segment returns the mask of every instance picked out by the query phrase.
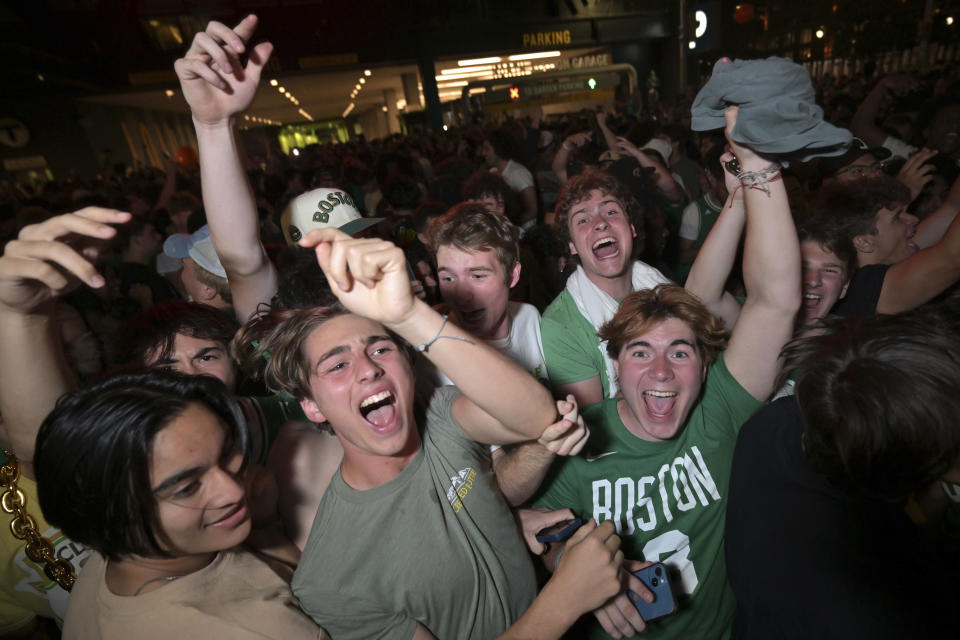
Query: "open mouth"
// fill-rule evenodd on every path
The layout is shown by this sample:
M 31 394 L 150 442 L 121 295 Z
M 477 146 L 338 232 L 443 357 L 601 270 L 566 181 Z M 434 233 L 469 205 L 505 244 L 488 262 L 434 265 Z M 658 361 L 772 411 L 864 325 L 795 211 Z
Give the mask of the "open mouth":
M 459 313 L 461 320 L 466 324 L 472 325 L 477 324 L 480 322 L 484 314 L 485 309 L 483 307 L 478 309 L 470 310 L 460 310 Z
M 669 416 L 674 410 L 677 400 L 678 392 L 651 390 L 643 391 L 642 398 L 647 412 L 651 417 L 658 418 L 664 418 Z
M 597 240 L 592 246 L 592 252 L 599 260 L 615 257 L 620 253 L 617 241 L 611 237 L 605 237 Z
M 361 402 L 359 409 L 362 416 L 370 423 L 376 427 L 382 429 L 389 426 L 396 413 L 396 399 L 393 393 L 388 390 L 384 390 L 368 397 Z
M 821 300 L 821 296 L 816 294 L 810 293 L 804 293 L 803 297 L 804 299 L 804 306 L 809 308 L 818 306 Z

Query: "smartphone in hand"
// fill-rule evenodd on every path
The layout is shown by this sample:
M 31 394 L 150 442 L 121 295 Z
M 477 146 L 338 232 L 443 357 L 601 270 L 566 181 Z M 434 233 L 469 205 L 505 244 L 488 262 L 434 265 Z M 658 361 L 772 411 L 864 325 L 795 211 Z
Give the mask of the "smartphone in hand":
M 669 580 L 667 568 L 661 563 L 657 563 L 633 573 L 653 593 L 655 598 L 652 603 L 648 603 L 633 592 L 628 590 L 628 596 L 646 623 L 652 622 L 676 613 L 677 607 Z
M 536 538 L 539 542 L 546 543 L 561 542 L 569 538 L 582 524 L 582 519 L 574 517 L 560 522 L 542 529 L 536 534 Z

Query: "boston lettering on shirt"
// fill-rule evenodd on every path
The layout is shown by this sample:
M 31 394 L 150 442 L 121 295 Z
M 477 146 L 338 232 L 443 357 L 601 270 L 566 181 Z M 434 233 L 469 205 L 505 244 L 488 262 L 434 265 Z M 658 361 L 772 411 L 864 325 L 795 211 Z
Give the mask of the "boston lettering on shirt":
M 724 524 L 731 463 L 738 429 L 761 404 L 739 385 L 726 368 L 722 356 L 709 370 L 702 394 L 680 433 L 670 441 L 646 442 L 626 430 L 616 408 L 622 398 L 610 398 L 583 411 L 591 432 L 590 451 L 555 465 L 535 505 L 552 509 L 568 507 L 583 519 L 612 520 L 622 540 L 621 547 L 627 559 L 665 563 L 669 570 L 673 589 L 680 606 L 679 614 L 651 625 L 648 633 L 656 638 L 728 637 L 735 604 L 727 583 L 723 544 Z M 590 638 L 608 638 L 598 624 L 590 630 Z

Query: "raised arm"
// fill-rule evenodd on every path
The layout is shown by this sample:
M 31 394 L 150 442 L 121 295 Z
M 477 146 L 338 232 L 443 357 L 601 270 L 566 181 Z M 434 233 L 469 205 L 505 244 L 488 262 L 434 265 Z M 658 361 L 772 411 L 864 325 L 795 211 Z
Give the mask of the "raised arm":
M 683 193 L 681 188 L 665 165 L 645 153 L 626 138 L 621 136 L 616 138 L 616 145 L 613 150 L 624 155 L 629 155 L 635 158 L 642 167 L 654 169 L 657 187 L 669 202 L 676 203 L 681 199 Z
M 403 251 L 390 242 L 373 239 L 354 239 L 335 229 L 322 229 L 311 232 L 300 242 L 301 246 L 316 248 L 317 259 L 338 299 L 352 312 L 379 322 L 399 335 L 413 345 L 420 345 L 426 356 L 453 381 L 463 394 L 454 404 L 453 416 L 463 431 L 474 440 L 492 444 L 503 444 L 538 438 L 555 420 L 557 412 L 549 392 L 527 372 L 509 358 L 444 319 L 439 313 L 412 295 Z
M 268 302 L 277 290 L 277 272 L 261 246 L 255 198 L 242 164 L 234 129 L 236 116 L 250 107 L 257 89 L 262 69 L 273 50 L 271 43 L 261 43 L 250 51 L 246 67 L 240 64 L 238 56 L 246 52 L 246 46 L 257 24 L 257 17 L 250 15 L 232 29 L 218 22 L 209 23 L 206 30 L 196 35 L 186 55 L 174 64 L 185 97 L 191 108 L 198 141 L 203 200 L 214 246 L 227 275 L 236 312 L 241 321 L 251 316 L 260 302 Z
M 739 317 L 741 305 L 732 295 L 724 290 L 725 284 L 736 259 L 740 239 L 743 233 L 746 219 L 743 190 L 740 186 L 739 180 L 726 166 L 733 158 L 733 153 L 727 152 L 720 158 L 723 166 L 728 195 L 725 205 L 704 243 L 697 254 L 685 284 L 685 289 L 698 297 L 713 314 L 722 319 L 728 331 L 733 329 Z
M 902 96 L 913 90 L 917 85 L 917 81 L 911 77 L 899 74 L 892 74 L 881 79 L 868 94 L 860 104 L 851 121 L 851 129 L 854 135 L 860 138 L 870 147 L 878 147 L 883 145 L 888 135 L 876 124 L 880 111 L 884 104 L 895 96 Z
M 779 356 L 782 347 L 791 337 L 795 315 L 799 310 L 801 298 L 801 258 L 795 226 L 791 216 L 786 190 L 778 169 L 767 160 L 730 140 L 730 145 L 742 168 L 740 176 L 746 209 L 746 233 L 743 268 L 747 297 L 725 353 L 725 361 L 730 372 L 749 393 L 759 400 L 766 400 L 770 394 L 780 365 Z M 737 117 L 738 109 L 731 106 L 726 113 L 728 140 Z
M 84 248 L 83 237 L 105 239 L 115 236 L 115 230 L 108 225 L 129 221 L 131 215 L 112 210 L 91 207 L 71 214 L 62 215 L 22 229 L 17 239 L 7 244 L 0 260 L 0 408 L 11 445 L 21 464 L 21 473 L 33 477 L 32 464 L 36 435 L 40 425 L 61 395 L 76 387 L 62 350 L 54 311 L 56 298 L 81 282 L 98 289 L 105 283 L 87 258 L 95 255 L 89 247 Z
M 561 144 L 558 148 L 553 158 L 551 167 L 562 185 L 568 179 L 567 168 L 571 153 L 577 148 L 582 146 L 591 140 L 593 133 L 588 131 L 570 135 Z
M 907 258 L 889 267 L 885 275 L 877 305 L 876 313 L 893 314 L 907 311 L 927 302 L 960 279 L 960 217 L 955 217 L 943 237 L 937 244 L 921 250 Z
M 917 225 L 914 241 L 921 250 L 935 245 L 943 239 L 947 230 L 960 211 L 960 177 L 958 177 L 951 187 L 941 206 Z

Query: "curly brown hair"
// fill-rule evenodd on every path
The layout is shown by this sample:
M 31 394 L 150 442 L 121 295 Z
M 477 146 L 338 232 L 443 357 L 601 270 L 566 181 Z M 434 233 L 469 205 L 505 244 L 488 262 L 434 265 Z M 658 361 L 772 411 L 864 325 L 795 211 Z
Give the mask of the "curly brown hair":
M 579 263 L 579 257 L 570 253 L 569 246 L 571 239 L 569 227 L 569 215 L 573 207 L 590 197 L 591 192 L 595 190 L 613 197 L 620 202 L 637 235 L 634 241 L 631 259 L 635 259 L 642 249 L 644 242 L 643 210 L 631 191 L 614 177 L 595 169 L 587 168 L 579 175 L 573 177 L 566 181 L 559 192 L 555 208 L 554 233 L 563 250 L 565 256 Z
M 728 344 L 723 323 L 710 313 L 700 300 L 680 286 L 673 284 L 660 284 L 654 288 L 637 291 L 624 298 L 615 316 L 601 327 L 598 336 L 607 342 L 607 352 L 610 358 L 617 359 L 623 346 L 631 340 L 643 335 L 668 318 L 678 318 L 690 327 L 696 339 L 696 346 L 705 366 L 710 366 Z

